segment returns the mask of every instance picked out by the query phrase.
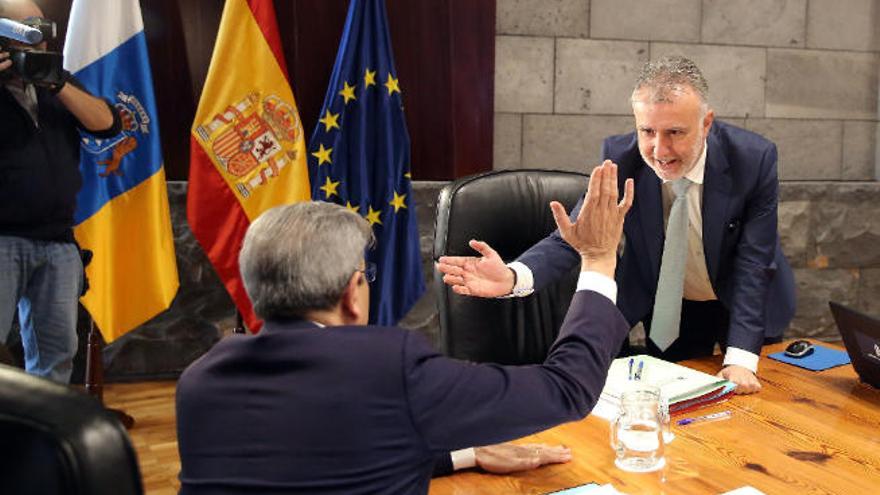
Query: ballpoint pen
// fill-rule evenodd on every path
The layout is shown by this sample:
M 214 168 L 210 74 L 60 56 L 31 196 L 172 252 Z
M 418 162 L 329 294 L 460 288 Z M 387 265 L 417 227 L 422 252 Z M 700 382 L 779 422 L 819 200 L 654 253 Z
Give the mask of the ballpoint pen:
M 733 412 L 729 410 L 719 412 L 702 416 L 695 417 L 682 419 L 677 421 L 676 425 L 683 426 L 700 422 L 708 422 L 729 419 L 732 413 Z
M 634 358 L 630 358 L 629 361 L 629 367 L 628 376 L 628 380 L 632 380 L 633 378 L 633 368 Z
M 635 380 L 641 380 L 642 376 L 642 373 L 644 365 L 644 361 L 640 361 L 635 375 Z

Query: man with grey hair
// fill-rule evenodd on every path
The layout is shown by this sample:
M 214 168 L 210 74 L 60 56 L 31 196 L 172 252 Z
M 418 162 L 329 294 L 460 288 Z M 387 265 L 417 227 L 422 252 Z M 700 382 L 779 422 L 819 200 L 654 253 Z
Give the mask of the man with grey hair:
M 259 335 L 233 335 L 222 340 L 181 375 L 176 395 L 182 494 L 293 493 L 426 493 L 435 459 L 454 449 L 509 440 L 585 416 L 599 399 L 609 365 L 630 328 L 614 304 L 616 249 L 634 193 L 631 180 L 618 203 L 617 166 L 607 161 L 593 173 L 583 208 L 572 222 L 559 203 L 550 203 L 561 235 L 581 257 L 581 279 L 558 338 L 543 365 L 517 367 L 467 363 L 441 356 L 417 333 L 394 327 L 368 326 L 369 295 L 375 267 L 364 263 L 364 252 L 373 239 L 367 221 L 342 206 L 319 202 L 278 207 L 264 213 L 247 230 L 239 260 L 243 281 L 257 313 L 266 323 Z
M 758 135 L 715 119 L 707 100 L 708 85 L 697 65 L 687 58 L 672 56 L 645 64 L 631 96 L 636 132 L 607 138 L 603 143 L 602 157 L 620 164 L 620 180 L 634 179 L 638 198 L 624 228 L 625 240 L 616 279 L 620 289 L 618 305 L 630 324 L 645 323 L 649 353 L 672 361 L 713 354 L 716 342 L 725 350 L 724 365 L 718 375 L 737 383 L 737 393 L 753 393 L 761 389 L 757 376 L 758 357 L 764 341 L 778 341 L 794 314 L 794 279 L 780 246 L 777 225 L 778 182 L 776 145 Z M 577 261 L 577 256 L 555 232 L 506 266 L 491 246 L 473 240 L 471 245 L 482 257 L 443 257 L 437 267 L 444 275 L 444 281 L 460 294 L 488 297 L 528 294 L 563 276 Z

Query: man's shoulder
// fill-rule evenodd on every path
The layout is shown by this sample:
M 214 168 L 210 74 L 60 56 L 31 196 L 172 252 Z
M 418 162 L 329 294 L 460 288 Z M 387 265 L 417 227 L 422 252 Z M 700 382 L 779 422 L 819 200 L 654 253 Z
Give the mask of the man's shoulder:
M 754 149 L 765 149 L 775 145 L 774 143 L 765 137 L 757 133 L 724 121 L 716 120 L 713 124 L 709 135 L 716 140 L 720 145 L 727 147 L 738 147 Z

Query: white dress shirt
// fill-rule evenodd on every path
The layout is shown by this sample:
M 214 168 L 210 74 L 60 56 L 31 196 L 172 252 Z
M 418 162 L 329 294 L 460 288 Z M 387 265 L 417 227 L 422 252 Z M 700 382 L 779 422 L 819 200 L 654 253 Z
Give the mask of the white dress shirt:
M 695 167 L 684 176 L 694 183 L 688 190 L 688 216 L 689 220 L 688 253 L 685 270 L 684 289 L 683 296 L 685 300 L 702 301 L 717 300 L 710 281 L 705 259 L 702 236 L 702 200 L 707 150 L 707 145 L 704 141 L 703 150 Z M 506 265 L 516 272 L 516 282 L 511 295 L 519 298 L 533 293 L 534 280 L 533 273 L 524 263 L 513 262 Z M 728 347 L 724 359 L 724 366 L 731 365 L 741 366 L 757 373 L 759 355 L 736 347 Z M 665 181 L 661 188 L 664 213 L 664 226 L 665 226 L 674 195 L 672 191 L 671 182 Z

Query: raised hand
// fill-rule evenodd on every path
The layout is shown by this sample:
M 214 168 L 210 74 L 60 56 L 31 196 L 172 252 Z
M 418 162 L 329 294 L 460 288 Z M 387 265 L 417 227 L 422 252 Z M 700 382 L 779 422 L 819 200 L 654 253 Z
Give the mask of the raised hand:
M 503 296 L 511 293 L 514 283 L 514 276 L 512 270 L 507 267 L 496 251 L 483 241 L 471 240 L 468 245 L 479 253 L 481 257 L 447 256 L 440 257 L 436 265 L 438 271 L 444 274 L 443 281 L 453 289 L 457 294 L 490 298 Z
M 617 165 L 607 160 L 592 172 L 587 192 L 581 209 L 576 220 L 572 222 L 561 204 L 555 201 L 550 204 L 560 235 L 581 255 L 583 268 L 599 272 L 613 278 L 616 265 L 616 252 L 622 233 L 625 217 L 631 206 L 634 198 L 634 184 L 632 179 L 628 179 L 625 185 L 624 198 L 618 203 L 617 172 Z

